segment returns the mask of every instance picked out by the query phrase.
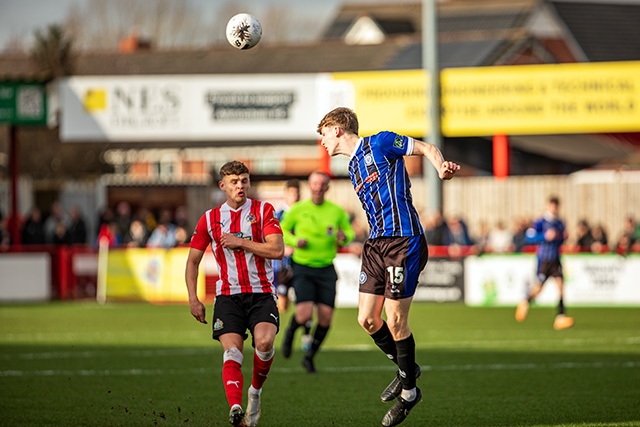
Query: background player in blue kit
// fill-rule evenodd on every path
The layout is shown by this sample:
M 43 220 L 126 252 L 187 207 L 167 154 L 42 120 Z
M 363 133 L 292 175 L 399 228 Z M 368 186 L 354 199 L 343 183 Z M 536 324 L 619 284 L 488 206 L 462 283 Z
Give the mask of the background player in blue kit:
M 527 236 L 533 243 L 538 244 L 537 253 L 537 260 L 536 283 L 528 291 L 528 296 L 516 307 L 515 319 L 519 322 L 523 322 L 527 317 L 530 303 L 541 291 L 548 278 L 553 277 L 556 282 L 559 295 L 558 310 L 553 324 L 556 330 L 566 329 L 574 325 L 574 318 L 566 316 L 563 295 L 564 284 L 562 266 L 560 259 L 560 248 L 568 236 L 563 221 L 558 217 L 559 201 L 558 197 L 550 197 L 547 202 L 546 209 L 542 217 L 535 221 L 532 227 L 527 230 Z
M 405 166 L 403 156 L 425 156 L 437 170 L 440 178 L 444 180 L 451 179 L 460 168 L 458 164 L 445 160 L 441 152 L 435 145 L 391 132 L 382 132 L 366 137 L 358 136 L 359 124 L 355 111 L 341 107 L 331 111 L 320 121 L 317 130 L 322 137 L 322 144 L 331 156 L 340 154 L 350 156 L 348 170 L 355 190 L 367 215 L 370 230 L 369 237 L 363 247 L 359 294 L 358 321 L 388 358 L 398 365 L 398 373 L 381 395 L 381 400 L 387 402 L 397 399 L 396 403 L 384 416 L 382 422 L 383 426 L 393 426 L 402 422 L 411 410 L 422 398 L 421 390 L 416 385 L 416 379 L 420 374 L 420 367 L 415 361 L 415 341 L 408 324 L 408 315 L 420 273 L 426 265 L 428 257 L 427 242 L 410 191 L 411 184 Z M 387 322 L 381 317 L 384 306 Z

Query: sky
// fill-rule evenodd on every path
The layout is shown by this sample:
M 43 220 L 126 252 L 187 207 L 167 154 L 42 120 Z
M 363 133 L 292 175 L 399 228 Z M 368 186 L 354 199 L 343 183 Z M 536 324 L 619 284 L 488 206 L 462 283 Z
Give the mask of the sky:
M 75 5 L 81 7 L 86 4 L 88 0 L 0 0 L 0 50 L 10 40 L 17 37 L 32 40 L 35 30 L 44 30 L 51 24 L 63 22 L 71 7 Z M 295 12 L 314 17 L 319 20 L 328 22 L 343 3 L 374 3 L 378 2 L 393 3 L 402 3 L 408 0 L 255 0 L 242 0 L 238 2 L 248 6 L 246 12 L 253 14 L 258 17 L 269 5 L 291 5 Z M 187 0 L 200 11 L 200 16 L 212 16 L 217 6 L 223 2 L 219 0 Z

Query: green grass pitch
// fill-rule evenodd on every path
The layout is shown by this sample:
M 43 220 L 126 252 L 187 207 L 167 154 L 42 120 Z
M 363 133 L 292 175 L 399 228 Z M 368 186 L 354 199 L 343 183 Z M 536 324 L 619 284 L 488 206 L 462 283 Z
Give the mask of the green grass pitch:
M 0 426 L 228 426 L 228 407 L 221 382 L 222 353 L 219 344 L 210 339 L 211 323 L 202 326 L 192 318 L 187 305 L 109 304 L 102 306 L 86 302 L 0 306 Z M 568 313 L 577 319 L 574 328 L 556 332 L 552 327 L 554 309 L 533 307 L 525 324 L 516 323 L 511 308 L 473 308 L 458 304 L 413 303 L 410 320 L 417 346 L 417 358 L 424 371 L 418 382 L 424 396 L 402 426 L 640 426 L 640 308 L 570 308 Z M 390 404 L 381 403 L 378 396 L 394 375 L 395 369 L 356 323 L 356 309 L 338 309 L 327 340 L 316 358 L 317 375 L 306 374 L 300 364 L 299 333 L 292 358 L 284 360 L 278 352 L 283 333 L 278 334 L 275 362 L 263 392 L 261 426 L 377 426 Z M 245 349 L 245 390 L 250 382 L 251 348 L 248 340 Z M 282 316 L 283 325 L 288 324 L 292 310 Z

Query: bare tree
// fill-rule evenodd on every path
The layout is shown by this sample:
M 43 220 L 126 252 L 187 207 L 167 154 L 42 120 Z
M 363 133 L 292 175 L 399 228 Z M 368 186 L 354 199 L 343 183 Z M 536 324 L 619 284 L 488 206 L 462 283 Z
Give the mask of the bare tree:
M 72 43 L 70 39 L 65 36 L 62 27 L 58 25 L 50 25 L 45 33 L 38 30 L 35 34 L 35 42 L 31 51 L 31 56 L 39 70 L 50 73 L 54 78 L 71 74 L 73 66 L 72 61 Z
M 133 33 L 137 33 L 141 38 L 149 39 L 153 45 L 162 47 L 193 46 L 206 43 L 202 36 L 206 31 L 202 18 L 196 9 L 186 0 L 156 0 L 152 2 L 141 0 L 89 0 L 83 9 L 71 9 L 67 17 L 65 25 L 74 33 L 78 46 L 82 50 L 105 49 L 116 49 L 120 40 Z

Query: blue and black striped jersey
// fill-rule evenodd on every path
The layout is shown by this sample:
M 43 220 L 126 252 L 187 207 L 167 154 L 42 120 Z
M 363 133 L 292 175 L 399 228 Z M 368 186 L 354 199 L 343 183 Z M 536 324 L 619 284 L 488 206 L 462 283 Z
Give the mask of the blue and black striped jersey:
M 368 137 L 360 138 L 358 144 L 349 161 L 349 174 L 355 190 L 367 215 L 370 230 L 369 238 L 406 236 L 412 236 L 424 234 L 417 211 L 413 205 L 411 191 L 411 183 L 405 167 L 403 156 L 413 153 L 414 139 L 391 132 L 382 132 Z
M 536 221 L 528 232 L 530 238 L 532 238 L 533 242 L 538 244 L 537 252 L 537 256 L 540 261 L 555 261 L 560 259 L 560 248 L 564 241 L 565 226 L 562 220 L 557 217 L 553 217 L 546 215 Z M 544 235 L 548 229 L 556 229 L 556 238 L 550 241 L 546 241 Z

